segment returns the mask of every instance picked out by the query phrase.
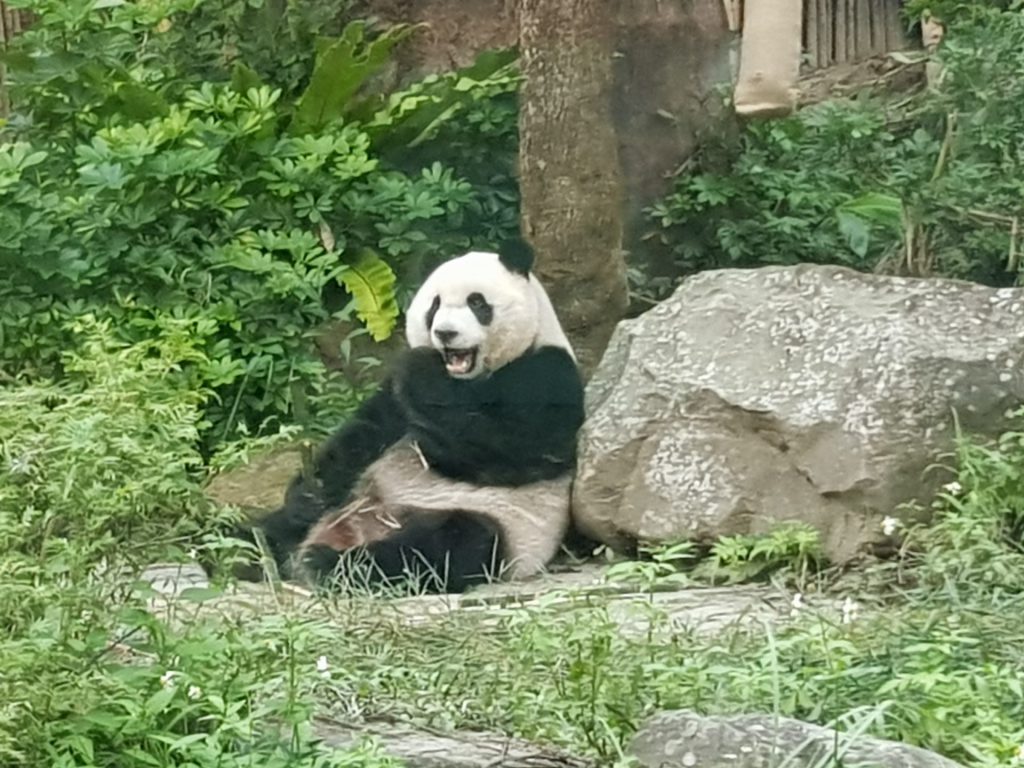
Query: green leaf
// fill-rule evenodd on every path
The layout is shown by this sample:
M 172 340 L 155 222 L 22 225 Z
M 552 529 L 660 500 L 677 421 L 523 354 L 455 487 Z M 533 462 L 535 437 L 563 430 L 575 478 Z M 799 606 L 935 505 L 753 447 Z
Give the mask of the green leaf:
M 160 760 L 141 749 L 136 747 L 129 747 L 123 751 L 123 757 L 130 757 L 142 764 L 155 766 L 155 768 L 162 768 L 163 764 Z
M 109 711 L 101 710 L 95 710 L 81 715 L 83 720 L 98 728 L 113 731 L 123 723 L 124 717 Z
M 866 255 L 870 241 L 870 226 L 865 220 L 854 214 L 839 210 L 837 215 L 840 233 L 845 237 L 848 245 L 855 254 L 862 258 Z
M 175 690 L 172 684 L 162 688 L 151 696 L 146 702 L 144 708 L 148 714 L 153 715 L 160 713 L 170 704 L 175 695 Z
M 236 62 L 232 71 L 231 82 L 232 89 L 239 93 L 244 95 L 251 89 L 257 89 L 264 84 L 257 72 L 242 62 Z
M 136 120 L 143 121 L 156 117 L 165 116 L 169 110 L 167 103 L 159 93 L 139 83 L 128 82 L 121 85 L 108 103 L 108 108 L 113 108 L 120 114 Z
M 471 66 L 457 71 L 431 85 L 415 84 L 406 91 L 393 94 L 388 101 L 376 114 L 362 116 L 367 123 L 365 128 L 373 139 L 375 148 L 382 152 L 399 147 L 406 149 L 414 148 L 432 137 L 440 126 L 471 104 L 476 97 L 473 90 L 489 81 L 514 77 L 515 50 L 508 50 L 487 51 L 479 55 Z M 461 84 L 460 88 L 453 87 L 455 83 Z
M 355 21 L 347 25 L 338 39 L 319 44 L 316 62 L 309 85 L 298 101 L 292 129 L 298 133 L 313 132 L 344 115 L 352 98 L 363 84 L 387 62 L 394 46 L 417 28 L 410 25 L 396 25 L 367 45 L 363 44 L 365 22 Z
M 359 318 L 365 322 L 373 339 L 378 342 L 386 340 L 394 329 L 399 312 L 395 296 L 395 275 L 389 266 L 372 250 L 364 249 L 353 263 L 344 265 L 337 278 L 353 296 L 355 309 Z
M 853 252 L 862 258 L 868 253 L 872 225 L 878 225 L 897 233 L 902 231 L 904 212 L 903 200 L 895 196 L 878 193 L 867 193 L 842 204 L 836 210 L 840 233 L 845 237 L 849 246 Z
M 839 212 L 851 214 L 867 222 L 893 227 L 897 231 L 901 231 L 903 219 L 904 206 L 902 201 L 899 197 L 878 193 L 868 193 L 848 201 L 839 207 Z

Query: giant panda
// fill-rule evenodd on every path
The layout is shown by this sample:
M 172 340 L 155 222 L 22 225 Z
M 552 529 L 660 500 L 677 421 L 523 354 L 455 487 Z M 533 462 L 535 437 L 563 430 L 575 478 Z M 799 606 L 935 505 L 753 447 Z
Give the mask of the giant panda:
M 368 585 L 411 583 L 424 592 L 459 592 L 490 579 L 524 579 L 544 569 L 557 552 L 570 526 L 570 487 L 575 465 L 577 433 L 583 421 L 583 384 L 575 356 L 545 290 L 532 272 L 533 253 L 523 241 L 512 241 L 495 252 L 472 251 L 441 264 L 419 287 L 406 313 L 407 349 L 399 356 L 381 387 L 316 453 L 311 478 L 296 477 L 287 490 L 283 506 L 258 523 L 282 576 L 328 588 L 341 572 Z

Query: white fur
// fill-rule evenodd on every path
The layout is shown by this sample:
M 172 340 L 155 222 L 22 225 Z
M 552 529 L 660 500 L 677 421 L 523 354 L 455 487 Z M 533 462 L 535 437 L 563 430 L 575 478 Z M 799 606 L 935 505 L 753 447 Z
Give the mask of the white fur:
M 384 511 L 400 511 L 403 517 L 432 512 L 460 510 L 488 518 L 500 526 L 507 550 L 502 577 L 511 580 L 525 579 L 542 571 L 556 554 L 569 527 L 571 474 L 520 486 L 482 486 L 450 479 L 423 466 L 413 445 L 404 439 L 392 447 L 364 473 L 355 501 L 349 507 L 361 509 L 361 514 L 379 515 Z
M 433 330 L 453 330 L 457 335 L 449 346 L 457 348 L 479 347 L 476 367 L 465 375 L 471 377 L 495 370 L 539 346 L 557 346 L 576 358 L 545 290 L 533 275 L 526 276 L 507 270 L 496 253 L 474 251 L 443 263 L 428 277 L 414 297 L 407 312 L 406 335 L 410 347 L 432 346 L 440 351 L 444 347 L 427 326 L 427 315 L 435 297 L 440 297 L 440 306 L 434 317 Z M 465 301 L 474 292 L 481 293 L 493 308 L 493 320 L 489 326 L 481 325 Z

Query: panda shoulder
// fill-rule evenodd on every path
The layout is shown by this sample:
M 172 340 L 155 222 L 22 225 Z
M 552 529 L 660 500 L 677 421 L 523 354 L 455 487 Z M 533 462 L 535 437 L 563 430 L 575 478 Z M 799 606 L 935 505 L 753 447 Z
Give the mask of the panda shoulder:
M 543 344 L 534 348 L 527 356 L 537 367 L 563 370 L 567 369 L 577 371 L 578 367 L 574 356 L 566 349 L 560 346 L 547 344 Z
M 569 351 L 562 347 L 554 345 L 542 345 L 533 349 L 507 367 L 508 371 L 517 386 L 525 391 L 533 393 L 534 397 L 543 392 L 551 393 L 556 391 L 577 393 L 582 396 L 583 384 L 581 375 L 575 359 Z

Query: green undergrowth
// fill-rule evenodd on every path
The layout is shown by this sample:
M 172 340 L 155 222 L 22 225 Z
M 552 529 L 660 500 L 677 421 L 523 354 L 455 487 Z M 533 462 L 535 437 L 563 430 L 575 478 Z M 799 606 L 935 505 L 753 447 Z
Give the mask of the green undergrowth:
M 737 142 L 708 136 L 699 152 L 677 176 L 672 192 L 650 208 L 653 233 L 673 255 L 680 276 L 711 268 L 751 267 L 805 263 L 836 264 L 864 271 L 961 278 L 991 285 L 1014 285 L 1022 273 L 1020 226 L 1024 158 L 1018 138 L 1024 118 L 1024 19 L 1019 3 L 928 2 L 914 3 L 917 15 L 929 9 L 947 21 L 945 37 L 934 58 L 942 77 L 930 87 L 892 93 L 865 89 L 849 97 L 806 106 L 786 119 L 747 122 Z M 923 53 L 898 54 L 892 66 L 923 73 Z
M 156 343 L 125 346 L 103 324 L 84 318 L 77 330 L 80 351 L 64 361 L 69 375 L 58 383 L 0 383 L 0 762 L 6 766 L 384 766 L 390 763 L 372 741 L 339 751 L 317 743 L 310 726 L 314 713 L 350 723 L 378 717 L 442 729 L 486 728 L 556 744 L 611 765 L 625 765 L 623 750 L 646 717 L 660 709 L 683 707 L 709 713 L 764 712 L 829 723 L 934 749 L 970 766 L 1013 765 L 1024 738 L 1024 557 L 1019 546 L 1024 507 L 1024 431 L 1011 432 L 992 444 L 964 439 L 958 448 L 959 478 L 935 500 L 935 525 L 897 530 L 905 543 L 899 559 L 862 570 L 861 580 L 832 577 L 823 569 L 815 536 L 796 526 L 763 537 L 722 540 L 705 556 L 685 543 L 655 551 L 648 562 L 617 567 L 610 588 L 634 590 L 630 611 L 643 622 L 624 631 L 609 592 L 548 594 L 523 607 L 493 606 L 411 625 L 402 619 L 398 603 L 358 594 L 336 602 L 300 601 L 270 590 L 253 610 L 224 600 L 221 586 L 189 590 L 169 615 L 145 601 L 152 593 L 132 578 L 145 563 L 208 553 L 222 544 L 207 532 L 235 515 L 203 501 L 203 471 L 194 444 L 203 409 L 183 363 L 202 357 L 185 332 Z M 656 597 L 666 587 L 769 577 L 787 590 L 781 597 L 782 624 L 755 621 L 710 635 L 671 624 Z

